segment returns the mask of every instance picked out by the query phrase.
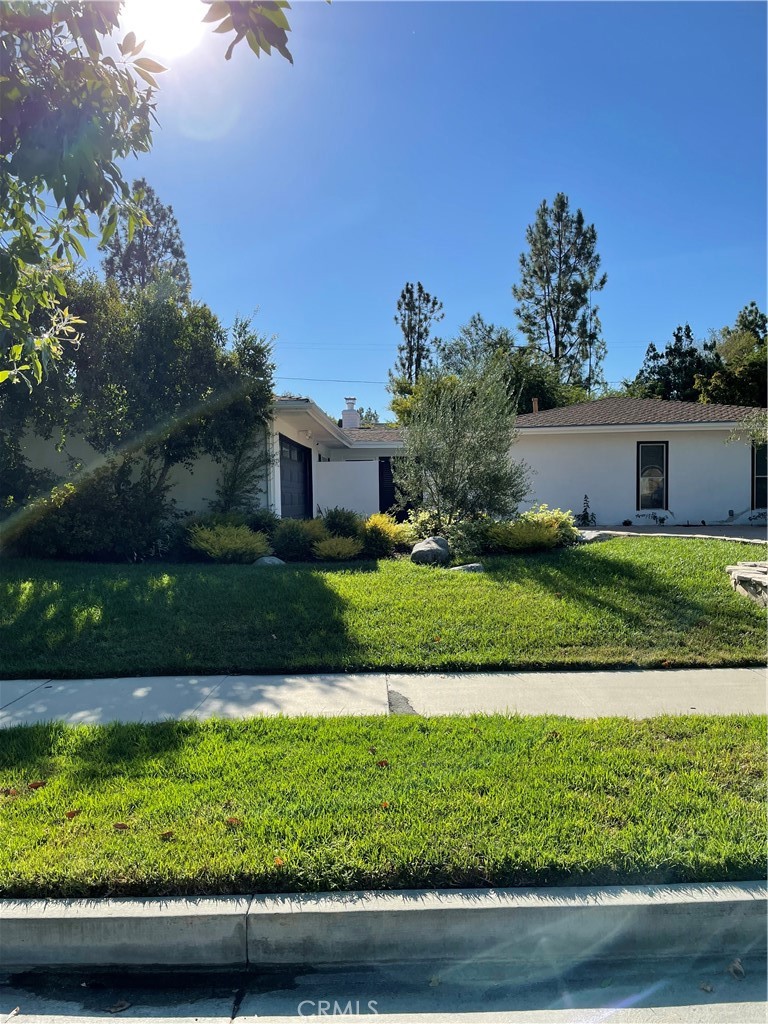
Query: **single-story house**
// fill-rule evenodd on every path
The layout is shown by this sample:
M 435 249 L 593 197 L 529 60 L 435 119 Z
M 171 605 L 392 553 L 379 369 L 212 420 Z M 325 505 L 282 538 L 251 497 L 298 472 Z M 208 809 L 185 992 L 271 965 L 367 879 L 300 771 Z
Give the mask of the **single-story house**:
M 616 397 L 517 416 L 518 438 L 512 457 L 523 460 L 532 468 L 530 500 L 581 512 L 585 494 L 599 525 L 617 525 L 629 519 L 637 526 L 663 517 L 672 525 L 745 521 L 766 507 L 766 450 L 742 442 L 726 443 L 732 431 L 751 410 L 737 406 Z
M 581 512 L 585 494 L 599 525 L 617 525 L 629 519 L 636 525 L 663 517 L 670 525 L 756 521 L 766 506 L 766 450 L 741 442 L 725 444 L 730 434 L 750 410 L 745 407 L 619 397 L 519 415 L 511 457 L 529 465 L 531 490 L 526 501 Z M 395 499 L 391 465 L 403 446 L 401 429 L 362 426 L 354 398 L 348 398 L 339 420 L 332 419 L 307 397 L 277 397 L 265 441 L 272 455 L 258 500 L 284 517 L 303 518 L 337 505 L 366 515 L 391 508 Z M 203 512 L 214 495 L 221 467 L 205 456 L 190 471 L 176 466 L 171 479 L 178 508 Z M 52 444 L 30 436 L 26 453 L 33 465 L 66 473 L 64 455 L 52 451 Z M 98 460 L 83 442 L 69 441 L 68 449 L 87 465 Z
M 330 507 L 338 506 L 352 509 L 365 516 L 389 509 L 396 501 L 390 461 L 402 447 L 402 435 L 398 429 L 379 427 L 362 427 L 360 413 L 355 407 L 356 398 L 349 398 L 339 420 L 332 419 L 309 398 L 286 396 L 276 398 L 264 442 L 271 457 L 256 498 L 257 504 L 270 507 L 280 516 L 292 518 L 309 518 Z M 172 495 L 179 509 L 192 512 L 205 512 L 214 498 L 222 467 L 207 455 L 199 457 L 191 469 L 176 465 L 171 472 Z M 69 438 L 64 448 L 58 452 L 53 442 L 30 433 L 25 437 L 24 454 L 34 468 L 49 470 L 65 480 L 70 476 L 72 459 L 87 471 L 104 460 L 83 438 Z

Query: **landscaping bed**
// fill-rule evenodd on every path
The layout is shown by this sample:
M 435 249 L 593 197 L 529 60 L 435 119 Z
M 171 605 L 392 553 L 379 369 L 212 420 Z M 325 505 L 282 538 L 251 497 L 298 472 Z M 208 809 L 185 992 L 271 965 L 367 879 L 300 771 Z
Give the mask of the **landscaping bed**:
M 636 722 L 620 719 L 584 721 L 554 717 L 475 716 L 470 718 L 252 719 L 248 721 L 71 727 L 59 723 L 10 729 L 0 745 L 0 810 L 4 839 L 0 852 L 0 896 L 51 897 L 125 894 L 197 894 L 425 887 L 597 884 L 751 879 L 763 876 L 765 823 L 765 718 L 758 716 L 664 717 Z
M 486 573 L 465 574 L 389 560 L 335 566 L 303 565 L 258 568 L 246 565 L 97 564 L 5 559 L 0 565 L 0 675 L 7 678 L 116 676 L 187 673 L 280 672 L 309 670 L 551 668 L 555 667 L 745 665 L 764 661 L 766 611 L 733 592 L 724 566 L 756 557 L 757 546 L 711 540 L 633 537 L 534 554 L 485 558 Z

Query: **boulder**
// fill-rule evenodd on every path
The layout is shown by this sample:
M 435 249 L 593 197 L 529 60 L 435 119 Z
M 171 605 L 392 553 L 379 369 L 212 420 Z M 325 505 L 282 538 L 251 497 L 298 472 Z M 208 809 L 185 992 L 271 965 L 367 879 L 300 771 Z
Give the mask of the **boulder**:
M 447 571 L 455 571 L 471 573 L 485 572 L 483 564 L 478 562 L 476 563 L 470 563 L 452 567 Z
M 450 560 L 450 549 L 447 539 L 440 537 L 429 537 L 413 545 L 411 556 L 411 561 L 417 564 L 438 565 L 447 565 Z
M 286 564 L 283 560 L 275 556 L 263 556 L 258 559 L 252 564 L 256 566 L 277 566 Z

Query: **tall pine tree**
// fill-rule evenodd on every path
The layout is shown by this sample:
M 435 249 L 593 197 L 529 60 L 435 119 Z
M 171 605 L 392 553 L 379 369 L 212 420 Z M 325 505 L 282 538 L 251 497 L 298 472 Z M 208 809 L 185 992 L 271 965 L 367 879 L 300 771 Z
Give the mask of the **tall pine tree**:
M 432 325 L 442 320 L 444 316 L 442 302 L 428 293 L 419 281 L 415 286 L 411 282 L 407 282 L 397 302 L 397 313 L 393 319 L 402 332 L 403 340 L 398 347 L 398 357 L 391 377 L 400 378 L 407 384 L 411 386 L 415 385 L 423 369 L 430 365 L 432 355 L 430 337 Z
M 554 363 L 564 383 L 584 386 L 590 391 L 602 381 L 601 367 L 606 352 L 597 307 L 591 303 L 591 295 L 604 287 L 608 275 L 599 273 L 601 259 L 596 250 L 597 234 L 594 225 L 586 225 L 581 209 L 571 213 L 568 196 L 558 192 L 551 206 L 544 199 L 538 208 L 535 222 L 525 230 L 529 251 L 520 256 L 520 282 L 512 287 L 513 296 L 519 303 L 515 310 L 521 330 L 531 346 Z
M 143 178 L 133 182 L 132 198 L 144 213 L 148 223 L 135 228 L 131 237 L 128 228 L 128 214 L 121 213 L 117 227 L 111 238 L 99 248 L 106 254 L 102 262 L 106 278 L 113 278 L 122 290 L 144 289 L 153 282 L 169 279 L 184 297 L 188 297 L 191 285 L 189 269 L 179 228 L 172 206 L 163 204 L 152 187 Z

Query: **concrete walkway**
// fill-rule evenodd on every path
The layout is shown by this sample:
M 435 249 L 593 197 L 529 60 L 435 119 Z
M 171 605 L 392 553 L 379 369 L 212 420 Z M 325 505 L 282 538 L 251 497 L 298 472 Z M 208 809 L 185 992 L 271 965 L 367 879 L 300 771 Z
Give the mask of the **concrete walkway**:
M 622 527 L 610 526 L 589 528 L 581 530 L 582 537 L 588 542 L 611 539 L 615 537 L 640 536 L 669 537 L 682 537 L 698 539 L 714 539 L 763 545 L 768 539 L 765 522 L 761 525 L 748 525 L 732 524 L 705 526 L 707 525 L 679 526 L 655 525 Z
M 761 668 L 696 669 L 471 673 L 393 673 L 232 676 L 186 676 L 73 680 L 0 680 L 0 727 L 57 720 L 73 724 L 245 717 L 263 715 L 372 715 L 403 714 L 434 715 L 482 713 L 556 714 L 582 718 L 606 716 L 649 717 L 665 713 L 686 714 L 766 713 L 766 671 Z

